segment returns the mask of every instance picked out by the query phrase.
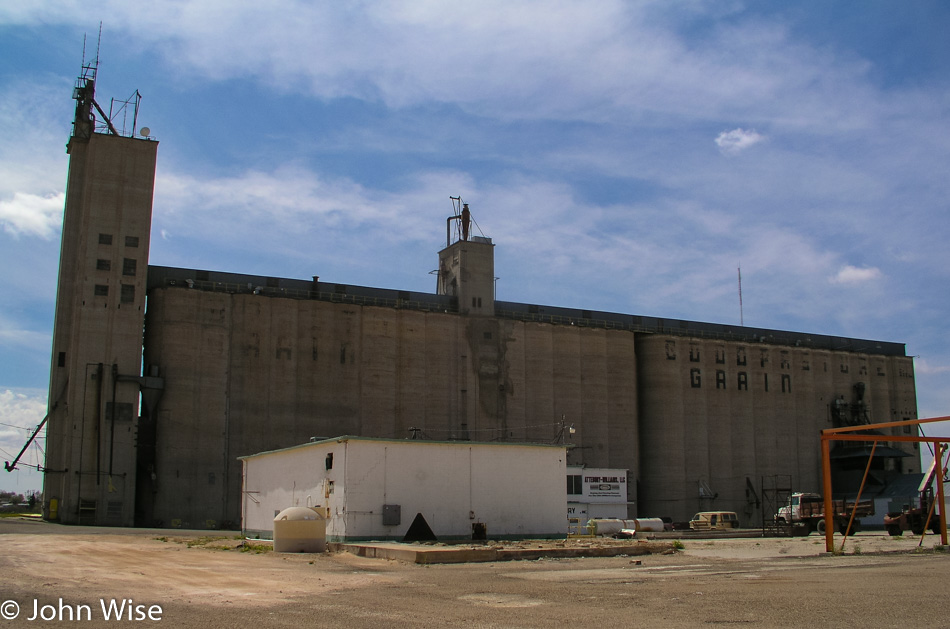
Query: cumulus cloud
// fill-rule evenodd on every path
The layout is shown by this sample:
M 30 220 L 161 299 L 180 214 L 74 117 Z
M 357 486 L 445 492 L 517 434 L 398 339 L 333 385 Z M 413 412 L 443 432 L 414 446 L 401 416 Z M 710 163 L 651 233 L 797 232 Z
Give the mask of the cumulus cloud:
M 133 3 L 105 0 L 98 7 L 109 19 L 104 29 L 121 32 L 136 48 L 157 50 L 177 72 L 183 69 L 213 80 L 256 79 L 286 93 L 307 93 L 323 98 L 355 97 L 402 107 L 434 102 L 455 103 L 470 111 L 508 118 L 528 118 L 630 121 L 631 117 L 687 115 L 709 120 L 726 113 L 778 111 L 783 119 L 805 125 L 821 120 L 853 121 L 859 118 L 851 104 L 856 99 L 868 107 L 876 100 L 854 79 L 861 70 L 845 60 L 829 57 L 828 52 L 790 44 L 785 27 L 763 25 L 761 20 L 736 20 L 704 41 L 686 41 L 673 25 L 686 9 L 678 3 L 605 1 L 591 4 L 562 1 L 399 2 L 313 3 L 302 0 L 276 0 L 268 4 L 219 1 L 156 3 L 146 15 Z M 0 16 L 0 22 L 29 24 L 59 22 L 89 24 L 83 3 L 34 1 Z M 690 12 L 720 11 L 693 3 Z
M 832 282 L 838 284 L 857 284 L 879 279 L 882 275 L 881 271 L 875 267 L 863 267 L 859 268 L 851 265 L 846 265 L 840 269 L 838 273 L 832 278 Z
M 5 231 L 15 236 L 26 235 L 49 239 L 53 238 L 58 232 L 62 222 L 62 216 L 65 200 L 65 194 L 61 193 L 44 196 L 28 193 L 16 192 L 11 200 L 0 200 L 0 223 Z
M 51 240 L 59 233 L 64 205 L 63 178 L 68 158 L 62 148 L 63 133 L 56 121 L 62 112 L 56 105 L 66 101 L 56 89 L 60 86 L 57 79 L 41 84 L 41 77 L 29 80 L 14 78 L 4 82 L 0 95 L 0 171 L 0 231 L 16 238 L 23 236 L 36 237 Z
M 396 194 L 367 189 L 347 178 L 332 179 L 306 169 L 294 166 L 283 166 L 271 171 L 257 170 L 243 172 L 233 177 L 201 178 L 179 173 L 159 173 L 157 187 L 157 207 L 161 208 L 160 220 L 166 224 L 159 232 L 164 240 L 170 240 L 170 234 L 182 234 L 201 230 L 206 237 L 233 237 L 244 231 L 260 238 L 262 225 L 268 225 L 268 231 L 286 239 L 321 226 L 367 227 L 391 225 L 400 220 L 400 210 L 407 212 L 401 219 L 411 220 L 411 212 Z
M 724 155 L 736 155 L 757 144 L 765 140 L 766 138 L 753 129 L 747 130 L 740 128 L 722 132 L 716 137 L 715 142 Z
M 447 194 L 460 194 L 467 199 L 475 199 L 468 177 L 452 171 L 427 171 L 411 173 L 404 179 L 405 189 L 396 191 L 363 185 L 346 177 L 334 177 L 295 165 L 241 172 L 235 176 L 200 178 L 191 173 L 158 173 L 153 227 L 161 237 L 152 238 L 150 256 L 153 264 L 230 266 L 231 271 L 246 273 L 279 273 L 295 276 L 318 273 L 327 277 L 339 266 L 347 272 L 337 280 L 357 283 L 380 282 L 380 267 L 400 275 L 399 283 L 411 276 L 420 276 L 428 287 L 426 252 L 435 251 L 444 238 L 445 217 L 451 209 Z
M 3 419 L 4 430 L 0 431 L 0 436 L 6 438 L 13 434 L 21 437 L 23 430 L 33 430 L 42 420 L 46 411 L 46 394 L 41 392 L 32 390 L 21 390 L 5 389 L 0 391 L 0 415 Z M 20 430 L 21 432 L 10 433 L 11 430 Z
M 0 451 L 8 460 L 13 458 L 25 444 L 29 437 L 42 420 L 46 412 L 46 396 L 43 392 L 32 390 L 19 390 L 5 389 L 0 391 L 0 447 Z M 39 446 L 43 440 L 43 431 L 20 460 L 23 465 L 18 467 L 17 471 L 12 474 L 3 473 L 0 477 L 0 489 L 21 492 L 40 489 L 42 484 L 42 476 L 29 466 L 43 464 L 43 456 Z
M 950 365 L 946 365 L 938 364 L 924 358 L 916 358 L 914 363 L 916 375 L 933 375 L 942 374 L 950 372 Z

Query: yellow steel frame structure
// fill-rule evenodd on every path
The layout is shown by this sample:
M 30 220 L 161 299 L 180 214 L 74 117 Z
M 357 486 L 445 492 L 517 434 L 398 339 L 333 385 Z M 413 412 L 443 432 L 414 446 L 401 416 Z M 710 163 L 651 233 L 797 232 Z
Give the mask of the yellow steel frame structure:
M 947 522 L 945 510 L 944 486 L 943 479 L 947 467 L 942 455 L 950 449 L 946 444 L 950 444 L 950 437 L 928 437 L 904 435 L 878 435 L 859 433 L 864 431 L 895 427 L 916 426 L 923 424 L 950 421 L 950 416 L 920 419 L 821 430 L 821 441 L 826 548 L 826 552 L 834 552 L 834 518 L 832 500 L 832 489 L 830 455 L 830 441 L 857 441 L 874 443 L 862 481 L 842 544 L 842 549 L 850 531 L 857 505 L 865 484 L 873 455 L 878 442 L 910 442 L 934 444 L 935 457 L 939 466 L 935 471 L 937 483 L 937 499 L 931 503 L 931 515 L 935 503 L 940 505 L 939 513 L 941 537 L 941 542 L 945 547 L 948 543 Z

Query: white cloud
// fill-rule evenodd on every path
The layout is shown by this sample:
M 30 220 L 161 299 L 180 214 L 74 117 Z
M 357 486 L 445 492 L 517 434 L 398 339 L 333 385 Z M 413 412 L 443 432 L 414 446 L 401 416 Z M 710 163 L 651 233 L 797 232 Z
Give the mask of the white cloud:
M 875 267 L 863 267 L 859 268 L 850 265 L 846 265 L 840 269 L 836 275 L 832 278 L 832 282 L 838 284 L 855 284 L 862 283 L 878 279 L 882 277 L 881 271 Z
M 59 231 L 61 225 L 65 199 L 65 194 L 61 193 L 44 196 L 23 192 L 15 192 L 11 200 L 0 200 L 0 223 L 5 231 L 15 236 L 26 235 L 49 239 L 53 238 Z
M 297 166 L 281 166 L 271 171 L 247 171 L 231 177 L 198 178 L 185 174 L 159 172 L 156 187 L 156 206 L 162 226 L 159 232 L 164 240 L 171 240 L 170 234 L 185 236 L 198 230 L 202 236 L 215 239 L 241 237 L 277 237 L 290 242 L 297 236 L 324 228 L 357 228 L 377 232 L 391 232 L 401 224 L 405 226 L 413 221 L 414 210 L 396 193 L 366 189 L 347 178 L 330 178 Z M 420 193 L 415 190 L 406 196 L 415 197 Z
M 319 275 L 329 280 L 417 290 L 431 290 L 428 273 L 444 240 L 445 218 L 451 209 L 448 194 L 460 194 L 467 199 L 475 198 L 468 177 L 452 171 L 428 171 L 408 173 L 402 182 L 403 190 L 370 189 L 346 177 L 332 177 L 295 165 L 241 172 L 234 176 L 199 178 L 190 173 L 158 172 L 153 227 L 163 237 L 152 238 L 150 253 L 151 264 L 223 269 L 238 273 L 279 274 L 289 278 Z M 480 224 L 487 213 L 475 214 Z
M 14 237 L 28 236 L 51 240 L 59 233 L 64 205 L 63 183 L 67 165 L 67 157 L 62 147 L 67 135 L 69 113 L 65 113 L 63 129 L 57 129 L 57 117 L 64 112 L 59 110 L 59 105 L 65 104 L 65 112 L 69 111 L 70 103 L 56 90 L 61 87 L 67 95 L 68 83 L 62 85 L 59 78 L 38 77 L 29 81 L 15 78 L 0 89 L 0 156 L 0 230 Z M 45 78 L 47 83 L 39 83 L 40 78 Z
M 930 360 L 923 358 L 916 358 L 914 365 L 916 375 L 936 375 L 950 372 L 950 365 L 935 364 Z
M 23 447 L 32 433 L 42 420 L 46 412 L 46 393 L 34 390 L 18 390 L 6 389 L 0 391 L 0 452 L 6 461 L 11 461 Z M 44 464 L 41 447 L 45 431 L 41 431 L 33 445 L 25 452 L 16 471 L 12 473 L 0 472 L 0 489 L 22 493 L 41 489 L 42 477 L 37 471 L 28 466 Z
M 24 329 L 21 323 L 9 320 L 3 313 L 0 313 L 0 346 L 21 348 L 38 351 L 47 351 L 51 345 L 51 334 L 46 332 L 42 333 Z
M 6 424 L 0 432 L 2 436 L 6 438 L 13 434 L 19 437 L 23 432 L 10 433 L 9 430 L 33 430 L 42 420 L 46 412 L 46 393 L 34 390 L 17 390 L 9 389 L 0 390 L 0 415 L 2 423 Z M 20 448 L 25 443 L 24 439 L 20 444 Z
M 200 2 L 157 3 L 145 14 L 133 3 L 105 0 L 99 9 L 107 16 L 104 38 L 118 30 L 129 50 L 150 48 L 160 52 L 185 82 L 195 78 L 256 80 L 286 93 L 307 93 L 323 98 L 355 97 L 401 107 L 434 102 L 456 103 L 470 111 L 506 118 L 565 119 L 626 122 L 645 117 L 715 119 L 725 116 L 776 117 L 800 127 L 820 122 L 861 126 L 877 102 L 859 82 L 866 66 L 791 41 L 783 25 L 738 17 L 726 28 L 713 29 L 708 39 L 687 41 L 677 29 L 685 8 L 675 3 L 604 1 L 591 4 L 550 0 L 455 2 L 402 2 L 312 3 L 299 0 L 276 0 L 270 3 Z M 8 21 L 26 23 L 59 21 L 88 26 L 88 15 L 81 3 L 30 2 L 28 7 L 6 17 Z
M 715 142 L 723 154 L 728 155 L 736 155 L 757 144 L 762 142 L 767 138 L 754 130 L 747 130 L 740 128 L 722 132 L 716 137 Z

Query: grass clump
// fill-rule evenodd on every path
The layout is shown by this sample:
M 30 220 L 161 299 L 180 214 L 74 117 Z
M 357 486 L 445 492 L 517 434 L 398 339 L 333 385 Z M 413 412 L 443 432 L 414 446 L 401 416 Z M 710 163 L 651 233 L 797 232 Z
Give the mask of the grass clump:
M 259 554 L 270 552 L 273 548 L 267 544 L 259 544 L 246 541 L 240 546 L 241 552 Z

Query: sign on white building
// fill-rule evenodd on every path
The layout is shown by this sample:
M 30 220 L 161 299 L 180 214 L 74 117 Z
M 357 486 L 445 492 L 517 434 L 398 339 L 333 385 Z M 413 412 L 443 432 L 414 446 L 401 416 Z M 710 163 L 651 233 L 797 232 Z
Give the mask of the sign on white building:
M 567 515 L 570 522 L 584 525 L 588 520 L 605 518 L 628 519 L 627 469 L 589 468 L 570 465 L 567 469 Z
M 291 506 L 318 507 L 326 516 L 327 541 L 383 540 L 560 538 L 567 535 L 567 522 L 564 517 L 566 458 L 566 447 L 515 443 L 441 442 L 414 440 L 391 440 L 346 436 L 243 457 L 242 529 L 247 536 L 268 539 L 272 536 L 274 515 Z

